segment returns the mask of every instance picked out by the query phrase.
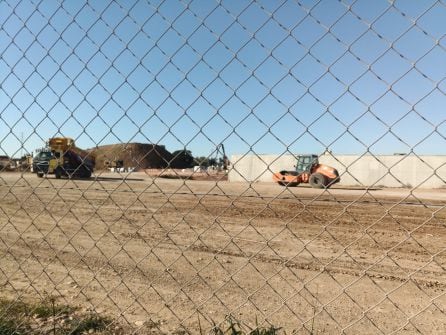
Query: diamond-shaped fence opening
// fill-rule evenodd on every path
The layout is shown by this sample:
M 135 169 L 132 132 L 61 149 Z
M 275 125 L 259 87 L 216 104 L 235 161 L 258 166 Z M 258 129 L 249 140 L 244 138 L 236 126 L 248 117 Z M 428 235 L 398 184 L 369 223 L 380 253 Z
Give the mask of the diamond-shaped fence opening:
M 0 289 L 0 334 L 75 334 L 100 332 L 106 334 L 445 334 L 445 244 L 446 118 L 443 111 L 446 89 L 444 1 L 278 1 L 147 1 L 71 2 L 4 0 L 0 2 Z

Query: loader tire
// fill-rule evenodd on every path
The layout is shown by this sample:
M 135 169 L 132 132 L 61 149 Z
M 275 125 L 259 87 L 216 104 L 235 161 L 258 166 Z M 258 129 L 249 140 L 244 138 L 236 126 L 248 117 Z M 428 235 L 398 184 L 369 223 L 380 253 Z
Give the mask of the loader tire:
M 86 179 L 91 178 L 92 173 L 91 172 L 90 170 L 86 168 L 82 175 L 82 178 Z
M 309 182 L 312 188 L 317 188 L 321 189 L 326 187 L 327 183 L 326 177 L 323 175 L 319 173 L 315 173 L 311 175 L 309 179 Z
M 62 176 L 62 172 L 61 168 L 57 167 L 59 168 L 56 168 L 54 172 L 55 176 L 56 179 L 60 179 Z

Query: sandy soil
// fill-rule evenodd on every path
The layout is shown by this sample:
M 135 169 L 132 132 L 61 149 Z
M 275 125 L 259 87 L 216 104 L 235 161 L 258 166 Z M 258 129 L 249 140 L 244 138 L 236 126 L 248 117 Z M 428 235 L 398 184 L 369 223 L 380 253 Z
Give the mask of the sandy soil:
M 1 173 L 0 179 L 0 280 L 3 295 L 8 298 L 58 296 L 62 301 L 107 314 L 133 326 L 150 325 L 159 333 L 177 331 L 182 328 L 193 334 L 199 333 L 199 328 L 209 330 L 229 315 L 249 325 L 277 325 L 288 334 L 421 334 L 446 334 L 446 190 L 423 190 L 395 189 L 389 190 L 333 189 L 326 191 L 300 187 L 288 189 L 272 184 L 255 184 L 154 178 L 142 173 L 133 173 L 121 179 L 115 174 L 103 174 L 94 181 L 39 179 L 33 174 Z

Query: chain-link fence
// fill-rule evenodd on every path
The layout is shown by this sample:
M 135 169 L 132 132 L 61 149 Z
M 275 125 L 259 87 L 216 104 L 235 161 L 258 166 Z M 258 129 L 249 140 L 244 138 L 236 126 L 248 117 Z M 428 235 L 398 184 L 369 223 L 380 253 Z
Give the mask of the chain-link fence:
M 94 1 L 4 0 L 0 2 L 0 284 L 0 334 L 320 334 L 446 334 L 445 199 L 446 162 L 443 149 L 446 142 L 445 86 L 446 64 L 446 3 L 442 1 L 384 1 L 352 0 L 226 1 L 188 0 Z

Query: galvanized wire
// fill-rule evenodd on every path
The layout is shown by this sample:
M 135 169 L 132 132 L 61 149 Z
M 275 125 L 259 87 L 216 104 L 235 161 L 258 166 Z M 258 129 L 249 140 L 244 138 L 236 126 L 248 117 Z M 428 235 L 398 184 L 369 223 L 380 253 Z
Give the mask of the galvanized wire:
M 423 145 L 435 138 L 445 144 L 445 118 L 437 105 L 431 102 L 431 115 L 424 114 L 421 105 L 437 94 L 444 97 L 446 72 L 439 55 L 429 69 L 422 65 L 435 53 L 446 54 L 445 29 L 441 19 L 446 10 L 443 0 L 412 4 L 395 1 L 237 1 L 111 1 L 106 3 L 3 0 L 0 4 L 0 95 L 0 151 L 5 157 L 0 163 L 0 283 L 0 321 L 20 332 L 47 333 L 50 326 L 62 332 L 72 320 L 53 308 L 52 319 L 38 316 L 38 304 L 49 300 L 79 308 L 86 315 L 105 315 L 106 331 L 132 333 L 215 333 L 239 322 L 245 331 L 259 327 L 281 327 L 282 333 L 309 334 L 317 333 L 438 334 L 446 332 L 444 234 L 445 206 L 441 190 L 423 191 L 424 184 L 434 177 L 444 185 L 446 161 L 434 165 L 424 158 Z M 121 155 L 130 153 L 132 170 L 112 175 L 105 169 L 96 171 L 91 180 L 37 178 L 28 165 L 25 171 L 13 170 L 12 160 L 43 146 L 49 137 L 71 137 L 94 150 L 106 144 L 123 143 Z M 326 151 L 345 179 L 351 178 L 354 189 L 295 189 L 259 183 L 243 171 L 242 164 L 253 156 L 269 179 L 285 156 L 295 157 L 310 150 Z M 221 153 L 222 143 L 233 145 L 230 172 L 239 182 L 227 181 L 225 172 L 210 181 L 197 181 L 201 171 L 172 169 L 183 152 L 160 158 L 163 168 L 148 170 L 145 161 L 167 144 L 182 149 L 198 148 L 208 160 Z M 425 174 L 412 186 L 397 169 L 411 158 L 422 164 Z M 377 111 L 388 95 L 405 105 L 405 112 L 388 121 Z M 367 186 L 354 166 L 367 159 L 385 169 L 385 174 L 371 177 Z M 376 148 L 380 145 L 391 147 L 389 136 L 406 150 L 389 164 Z M 413 75 L 421 93 L 424 80 L 431 86 L 419 96 L 398 90 Z M 339 151 L 346 139 L 359 149 L 351 160 L 345 160 Z M 133 142 L 147 142 L 153 146 L 136 157 L 130 151 Z M 361 136 L 369 127 L 355 128 L 363 121 L 380 130 L 369 141 Z M 411 122 L 409 133 L 420 135 L 414 143 L 400 134 L 402 122 Z M 359 110 L 346 119 L 337 110 L 346 98 L 352 104 L 347 108 Z M 389 177 L 404 187 L 396 191 L 381 188 Z M 25 301 L 32 305 L 15 320 L 15 306 Z M 292 135 L 281 129 L 284 121 L 297 127 Z M 394 76 L 386 74 L 403 64 L 405 68 Z M 373 40 L 385 46 L 375 51 Z M 409 45 L 420 44 L 418 55 Z M 399 61 L 385 60 L 392 53 Z M 274 158 L 263 155 L 273 149 Z M 328 117 L 331 125 L 321 126 Z M 116 153 L 105 158 L 115 160 Z

